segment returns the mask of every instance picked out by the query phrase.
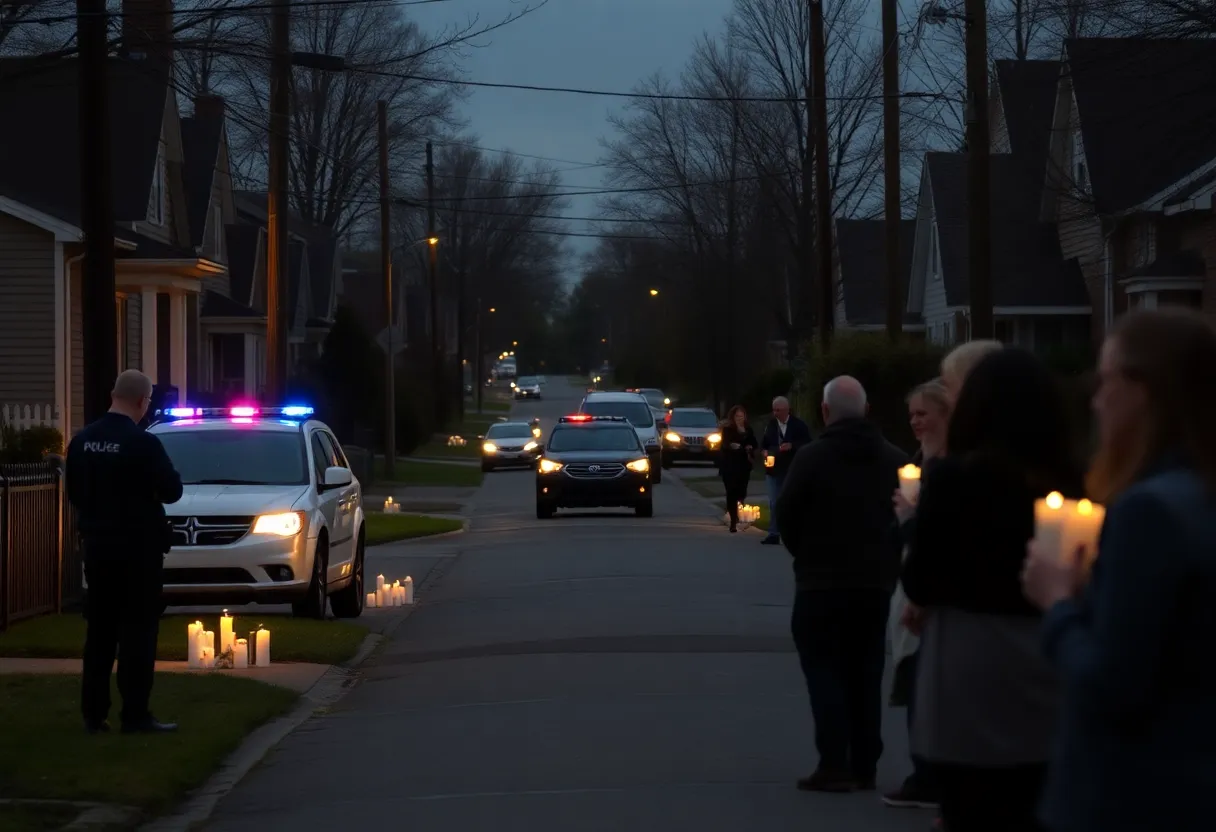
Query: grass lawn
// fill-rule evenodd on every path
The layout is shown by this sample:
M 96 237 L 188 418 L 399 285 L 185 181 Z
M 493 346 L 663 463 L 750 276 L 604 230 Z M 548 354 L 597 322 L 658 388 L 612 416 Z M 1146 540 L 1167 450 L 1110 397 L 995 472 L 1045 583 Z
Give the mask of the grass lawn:
M 56 799 L 94 801 L 138 807 L 152 813 L 165 811 L 204 781 L 253 729 L 288 710 L 299 697 L 293 691 L 231 676 L 157 673 L 151 702 L 154 714 L 179 723 L 178 733 L 160 736 L 111 734 L 89 735 L 83 731 L 79 709 L 79 678 L 74 675 L 0 675 L 0 724 L 4 725 L 5 742 L 0 743 L 0 794 L 19 799 Z M 0 816 L 0 828 L 14 829 Z M 116 689 L 112 697 L 116 707 L 120 701 Z M 54 827 L 28 826 L 33 830 Z
M 58 804 L 44 804 L 40 805 L 26 804 L 0 804 L 0 828 L 9 832 L 57 832 L 81 814 L 82 810 L 75 807 Z
M 498 421 L 495 417 L 483 416 L 485 417 L 470 417 L 460 424 L 451 427 L 442 432 L 446 435 L 441 439 L 434 439 L 421 445 L 412 452 L 411 456 L 422 458 L 438 458 L 479 459 L 481 443 L 477 436 L 484 436 L 491 425 Z M 457 435 L 467 439 L 467 444 L 463 446 L 448 446 L 447 435 Z
M 366 545 L 373 545 L 395 541 L 422 537 L 454 531 L 462 528 L 463 524 L 457 519 L 398 513 L 388 514 L 369 512 L 365 516 Z
M 474 488 L 482 484 L 483 475 L 478 465 L 418 461 L 400 457 L 396 462 L 393 481 L 384 480 L 383 462 L 378 460 L 375 481 L 375 488 L 384 485 L 458 487 Z
M 338 664 L 354 656 L 367 634 L 367 628 L 349 621 L 299 619 L 281 615 L 257 615 L 241 613 L 235 616 L 234 627 L 238 637 L 245 637 L 261 623 L 272 631 L 273 657 L 275 661 Z M 43 616 L 16 623 L 0 636 L 0 656 L 34 658 L 80 658 L 84 644 L 85 622 L 82 616 L 65 614 Z M 202 620 L 206 629 L 219 633 L 218 616 L 167 615 L 161 618 L 157 659 L 181 661 L 186 659 L 186 625 L 195 620 Z
M 486 397 L 483 399 L 482 410 L 487 412 L 506 413 L 510 411 L 512 404 L 512 399 L 508 398 L 504 399 Z

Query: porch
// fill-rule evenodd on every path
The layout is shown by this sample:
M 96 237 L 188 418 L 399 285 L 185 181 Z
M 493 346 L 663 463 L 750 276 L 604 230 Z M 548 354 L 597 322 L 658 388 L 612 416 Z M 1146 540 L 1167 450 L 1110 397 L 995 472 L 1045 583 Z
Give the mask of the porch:
M 1129 309 L 1155 309 L 1161 306 L 1183 306 L 1195 309 L 1202 309 L 1206 272 L 1206 264 L 1202 254 L 1193 250 L 1182 250 L 1159 256 L 1151 262 L 1131 272 L 1120 284 L 1127 296 Z

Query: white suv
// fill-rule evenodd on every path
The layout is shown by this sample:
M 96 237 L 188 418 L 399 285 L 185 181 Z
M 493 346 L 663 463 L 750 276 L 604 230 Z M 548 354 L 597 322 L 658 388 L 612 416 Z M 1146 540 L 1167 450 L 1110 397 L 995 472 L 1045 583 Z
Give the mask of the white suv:
M 166 604 L 291 603 L 296 616 L 323 618 L 329 605 L 337 618 L 358 618 L 364 608 L 364 524 L 361 489 L 335 436 L 326 425 L 312 418 L 312 407 L 259 408 L 253 406 L 228 408 L 168 408 L 148 430 L 159 438 L 182 478 L 185 493 L 179 501 L 166 507 L 175 541 L 164 562 L 164 599 Z
M 650 463 L 651 482 L 657 484 L 661 482 L 662 471 L 661 460 L 661 448 L 657 426 L 652 410 L 646 398 L 639 393 L 627 392 L 587 392 L 583 399 L 578 412 L 594 416 L 612 416 L 625 418 L 631 424 L 645 450 Z

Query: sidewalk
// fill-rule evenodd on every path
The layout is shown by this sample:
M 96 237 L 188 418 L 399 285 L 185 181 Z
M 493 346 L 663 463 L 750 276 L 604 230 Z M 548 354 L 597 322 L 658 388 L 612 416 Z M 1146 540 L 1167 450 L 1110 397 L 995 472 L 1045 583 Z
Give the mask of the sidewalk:
M 236 676 L 289 689 L 301 693 L 307 692 L 331 669 L 330 665 L 306 663 L 272 663 L 266 667 L 254 667 L 236 670 L 207 670 L 191 668 L 183 661 L 157 661 L 155 669 L 159 672 L 194 674 L 216 674 Z M 37 674 L 41 675 L 58 674 L 77 675 L 81 673 L 81 660 L 72 659 L 0 658 L 0 675 L 21 674 Z

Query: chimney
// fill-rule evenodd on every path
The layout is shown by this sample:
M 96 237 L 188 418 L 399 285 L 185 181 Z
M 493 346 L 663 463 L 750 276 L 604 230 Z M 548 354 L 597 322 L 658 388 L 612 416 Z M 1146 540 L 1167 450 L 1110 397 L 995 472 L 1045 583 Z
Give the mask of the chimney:
M 155 58 L 171 62 L 172 58 L 174 17 L 172 0 L 122 0 L 122 50 L 131 57 L 144 59 Z
M 209 94 L 195 97 L 193 103 L 194 109 L 193 114 L 195 118 L 219 120 L 223 118 L 225 113 L 225 102 L 223 97 L 216 95 Z

